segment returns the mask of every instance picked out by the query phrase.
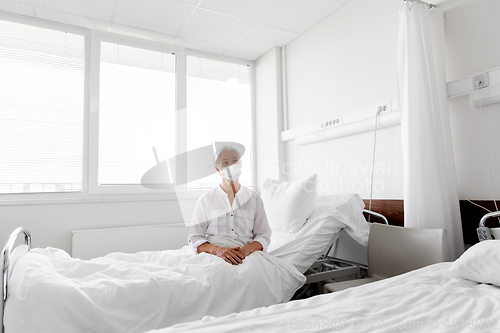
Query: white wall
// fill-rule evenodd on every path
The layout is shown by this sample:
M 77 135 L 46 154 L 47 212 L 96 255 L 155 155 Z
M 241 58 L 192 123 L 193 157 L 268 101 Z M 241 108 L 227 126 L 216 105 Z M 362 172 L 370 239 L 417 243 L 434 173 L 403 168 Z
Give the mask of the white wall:
M 496 194 L 495 198 L 500 200 L 500 151 L 498 147 L 500 140 L 500 103 L 484 107 L 480 113 L 478 108 L 471 107 L 467 96 L 449 101 L 459 192 L 462 196 L 472 199 L 493 200 L 493 193 L 490 169 Z M 500 0 L 474 0 L 446 10 L 445 15 L 445 23 L 448 81 L 455 80 L 500 66 Z M 488 161 L 488 154 L 491 162 L 491 170 Z
M 71 254 L 71 230 L 150 225 L 183 222 L 177 201 L 152 201 L 150 202 L 131 202 L 97 203 L 63 204 L 35 205 L 0 206 L 0 242 L 3 246 L 11 232 L 19 226 L 26 227 L 32 235 L 32 247 L 56 247 L 64 250 Z M 196 201 L 192 201 L 193 208 Z
M 397 98 L 397 37 L 399 25 L 399 10 L 403 0 L 351 0 L 338 12 L 331 15 L 287 46 L 288 105 L 290 129 L 326 119 L 330 116 L 352 112 Z M 358 192 L 364 199 L 369 197 L 373 143 L 373 132 L 297 147 L 293 141 L 286 142 L 286 154 L 285 171 L 289 180 L 302 180 L 314 173 L 319 173 L 320 189 L 323 193 L 337 193 Z M 448 81 L 500 66 L 500 0 L 443 0 L 437 5 L 445 10 L 445 23 Z M 470 106 L 466 97 L 450 101 L 451 121 L 459 189 L 460 193 L 472 199 L 493 199 L 490 181 L 481 117 L 478 111 Z M 374 198 L 403 198 L 403 170 L 400 125 L 378 131 L 374 183 Z M 491 161 L 495 172 L 500 166 L 500 152 L 493 146 L 500 141 L 500 131 L 495 128 L 500 119 L 499 104 L 483 108 Z M 496 190 L 500 192 L 500 172 L 493 175 Z
M 351 0 L 337 13 L 329 17 L 287 46 L 288 103 L 289 107 L 289 127 L 294 128 L 307 124 L 324 120 L 334 115 L 343 114 L 378 105 L 397 98 L 396 71 L 396 54 L 398 23 L 398 9 L 402 2 L 391 0 Z M 314 173 L 319 173 L 320 193 L 343 193 L 356 192 L 365 198 L 369 198 L 374 134 L 370 132 L 329 141 L 302 146 L 296 146 L 293 140 L 286 143 L 287 163 L 285 170 L 289 180 L 303 180 Z M 374 183 L 374 198 L 402 198 L 402 159 L 399 126 L 378 130 Z

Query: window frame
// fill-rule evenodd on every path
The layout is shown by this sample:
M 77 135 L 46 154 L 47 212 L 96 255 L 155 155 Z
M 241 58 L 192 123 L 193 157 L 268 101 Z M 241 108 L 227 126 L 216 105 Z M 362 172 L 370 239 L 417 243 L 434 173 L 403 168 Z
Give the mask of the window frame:
M 177 59 L 176 84 L 176 148 L 178 152 L 185 152 L 187 148 L 187 118 L 185 113 L 187 102 L 187 85 L 186 60 L 188 55 L 249 66 L 250 71 L 252 146 L 249 150 L 252 154 L 252 184 L 251 188 L 256 188 L 257 170 L 255 139 L 256 138 L 255 81 L 254 61 L 189 49 L 177 45 L 98 30 L 34 18 L 21 16 L 0 11 L 0 19 L 22 24 L 72 33 L 82 35 L 85 40 L 85 59 L 83 121 L 82 180 L 82 192 L 15 193 L 9 194 L 0 194 L 0 206 L 36 204 L 84 203 L 89 202 L 117 202 L 198 199 L 200 195 L 210 190 L 204 189 L 188 189 L 187 185 L 183 185 L 161 190 L 146 188 L 140 185 L 97 186 L 98 152 L 98 117 L 95 116 L 98 109 L 100 48 L 100 41 L 113 43 L 120 42 L 128 46 L 148 49 L 156 51 L 176 53 Z
M 82 163 L 82 187 L 81 191 L 69 192 L 45 192 L 23 193 L 10 193 L 0 194 L 0 205 L 8 205 L 30 203 L 40 203 L 42 199 L 46 199 L 52 202 L 58 199 L 66 199 L 73 202 L 87 192 L 87 165 L 86 161 L 88 148 L 88 93 L 88 72 L 90 56 L 90 38 L 91 30 L 75 26 L 63 24 L 55 22 L 31 18 L 0 11 L 0 20 L 4 20 L 12 22 L 41 28 L 55 30 L 80 35 L 84 37 L 85 52 L 84 67 L 85 65 L 84 76 L 84 101 L 83 110 Z
M 108 185 L 102 186 L 98 184 L 98 158 L 99 136 L 99 79 L 101 42 L 115 43 L 153 51 L 176 54 L 177 59 L 176 80 L 176 129 L 178 133 L 184 123 L 182 112 L 179 112 L 179 105 L 181 104 L 184 87 L 180 81 L 182 74 L 181 66 L 179 66 L 179 59 L 184 57 L 184 50 L 178 47 L 116 34 L 98 31 L 92 31 L 91 36 L 90 79 L 90 91 L 89 98 L 90 102 L 89 115 L 89 152 L 88 163 L 89 167 L 88 186 L 88 194 L 126 194 L 172 194 L 176 192 L 173 186 L 165 189 L 152 189 L 139 185 Z M 177 140 L 176 145 L 176 151 L 182 151 L 178 134 L 176 133 Z

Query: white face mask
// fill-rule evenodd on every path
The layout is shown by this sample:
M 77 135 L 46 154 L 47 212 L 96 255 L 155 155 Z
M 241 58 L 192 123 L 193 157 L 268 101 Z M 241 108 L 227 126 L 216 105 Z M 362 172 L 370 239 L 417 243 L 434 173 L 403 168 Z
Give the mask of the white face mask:
M 238 164 L 234 164 L 228 167 L 221 168 L 221 172 L 224 178 L 225 178 L 230 181 L 234 181 L 238 179 L 240 177 L 241 173 L 241 163 L 236 163 Z

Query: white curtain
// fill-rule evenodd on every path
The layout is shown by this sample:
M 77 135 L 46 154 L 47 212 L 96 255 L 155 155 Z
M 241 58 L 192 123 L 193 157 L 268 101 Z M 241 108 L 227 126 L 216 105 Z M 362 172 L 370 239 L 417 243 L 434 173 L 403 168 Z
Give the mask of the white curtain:
M 445 228 L 447 232 L 447 255 L 449 260 L 455 260 L 464 250 L 455 167 L 452 147 L 446 85 L 444 44 L 444 13 L 436 8 L 429 9 L 428 4 L 404 2 L 400 12 L 400 22 L 398 46 L 398 81 L 404 167 L 404 200 L 405 226 L 420 228 Z

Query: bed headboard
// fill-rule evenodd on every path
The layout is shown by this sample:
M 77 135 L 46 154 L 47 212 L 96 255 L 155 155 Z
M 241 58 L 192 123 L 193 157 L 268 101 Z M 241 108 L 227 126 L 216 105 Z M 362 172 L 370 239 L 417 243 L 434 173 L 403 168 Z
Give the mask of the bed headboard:
M 404 201 L 399 199 L 377 199 L 372 201 L 371 206 L 371 210 L 378 213 L 384 215 L 387 219 L 390 225 L 403 226 L 404 224 Z M 382 221 L 371 216 L 365 215 L 366 219 L 370 218 L 370 222 L 382 222 Z M 369 204 L 370 204 L 368 199 L 363 199 L 366 209 L 369 209 Z
M 465 200 L 460 200 L 460 210 L 461 214 L 464 243 L 472 245 L 479 242 L 476 230 L 480 220 L 487 211 Z M 372 200 L 372 209 L 370 210 L 383 214 L 388 220 L 390 225 L 404 226 L 404 201 L 401 199 L 388 200 L 382 199 Z M 496 210 L 493 200 L 474 200 L 474 202 L 492 211 Z M 496 227 L 500 225 L 498 219 L 494 218 L 487 222 L 487 227 Z M 366 208 L 369 208 L 369 200 L 364 198 Z M 376 221 L 372 218 L 373 221 Z
M 31 249 L 31 236 L 28 230 L 22 227 L 19 227 L 13 231 L 3 248 L 1 255 L 2 269 L 1 279 L 2 295 L 2 303 L 0 315 L 1 331 L 3 333 L 4 331 L 4 324 L 3 320 L 4 316 L 4 311 L 8 294 L 9 268 L 11 264 L 11 256 L 13 252 L 14 246 L 16 242 L 20 235 L 24 235 L 25 241 L 28 251 Z

